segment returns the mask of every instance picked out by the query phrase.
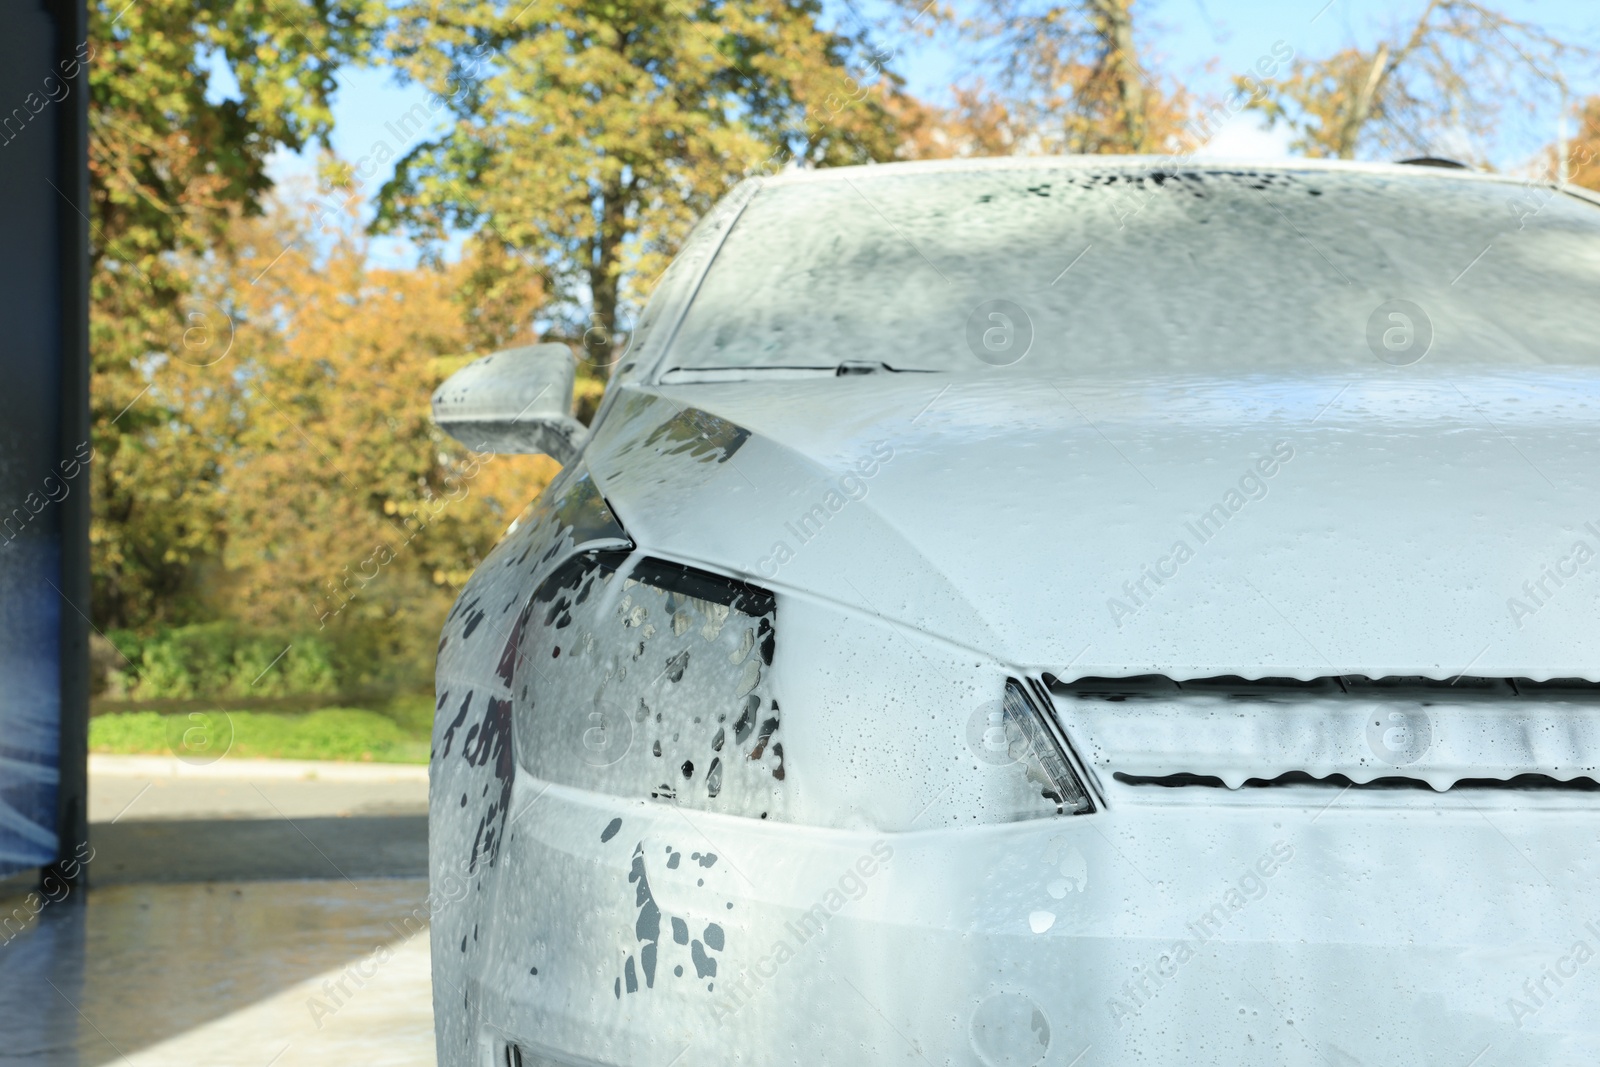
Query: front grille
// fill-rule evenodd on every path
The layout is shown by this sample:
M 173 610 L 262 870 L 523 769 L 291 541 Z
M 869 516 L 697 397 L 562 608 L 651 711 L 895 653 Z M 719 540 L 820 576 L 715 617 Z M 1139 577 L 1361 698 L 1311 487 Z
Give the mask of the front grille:
M 1600 780 L 1600 685 L 1579 679 L 1381 677 L 1331 676 L 1311 679 L 1219 677 L 1183 680 L 1151 675 L 1126 678 L 1046 679 L 1061 725 L 1079 753 L 1096 771 L 1124 785 L 1253 789 L 1299 784 L 1376 789 L 1595 791 Z
M 1438 679 L 1422 676 L 1324 676 L 1306 680 L 1284 677 L 1245 678 L 1236 674 L 1181 680 L 1162 675 L 1140 675 L 1117 678 L 1090 676 L 1064 682 L 1047 673 L 1043 680 L 1052 693 L 1067 698 L 1122 700 L 1163 697 L 1178 694 L 1224 694 L 1240 699 L 1264 699 L 1291 694 L 1362 696 L 1427 695 L 1465 695 L 1539 699 L 1592 699 L 1600 704 L 1600 684 L 1580 678 L 1531 679 L 1466 676 Z
M 1347 789 L 1437 791 L 1428 782 L 1412 777 L 1390 775 L 1358 783 L 1342 773 L 1319 778 L 1297 771 L 1285 773 L 1271 779 L 1249 778 L 1237 788 L 1252 789 L 1294 786 L 1319 786 L 1342 790 Z M 1582 792 L 1600 792 L 1600 781 L 1586 775 L 1564 781 L 1542 774 L 1520 774 L 1508 779 L 1476 778 L 1460 779 L 1451 784 L 1450 790 L 1496 790 Z M 1227 783 L 1215 776 L 1181 773 L 1162 776 L 1144 776 L 1117 772 L 1112 775 L 1115 780 L 1129 785 L 1171 788 L 1196 787 L 1227 789 Z

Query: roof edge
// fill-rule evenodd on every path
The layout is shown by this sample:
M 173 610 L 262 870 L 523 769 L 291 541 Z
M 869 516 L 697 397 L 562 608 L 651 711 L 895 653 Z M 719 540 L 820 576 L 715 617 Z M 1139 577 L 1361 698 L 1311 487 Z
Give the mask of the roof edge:
M 1470 180 L 1502 184 L 1559 186 L 1555 181 L 1532 181 L 1511 175 L 1480 171 L 1420 167 L 1394 162 L 1372 162 L 1291 157 L 1218 157 L 1187 155 L 1056 155 L 1052 156 L 1011 156 L 905 161 L 818 168 L 789 168 L 762 180 L 766 183 L 780 185 L 860 179 L 877 180 L 888 176 L 976 171 L 1022 171 L 1067 168 L 1089 170 L 1193 169 L 1202 171 L 1253 170 L 1379 174 L 1419 180 Z

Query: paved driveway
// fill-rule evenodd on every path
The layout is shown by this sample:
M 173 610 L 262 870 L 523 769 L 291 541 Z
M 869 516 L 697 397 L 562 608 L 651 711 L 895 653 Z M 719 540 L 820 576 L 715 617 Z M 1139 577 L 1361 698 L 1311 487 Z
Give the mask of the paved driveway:
M 91 762 L 91 891 L 33 910 L 14 883 L 0 898 L 0 923 L 10 913 L 23 920 L 21 933 L 0 932 L 0 1065 L 165 1067 L 380 1067 L 434 1064 L 426 916 L 426 779 L 425 768 L 228 761 L 200 769 L 165 759 L 96 756 Z

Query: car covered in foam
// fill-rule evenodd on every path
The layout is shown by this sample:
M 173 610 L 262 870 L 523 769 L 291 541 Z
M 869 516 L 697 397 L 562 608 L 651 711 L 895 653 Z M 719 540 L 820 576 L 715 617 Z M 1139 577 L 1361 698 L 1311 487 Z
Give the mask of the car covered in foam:
M 743 183 L 704 218 L 653 293 L 588 428 L 571 419 L 572 355 L 550 345 L 499 353 L 470 366 L 435 394 L 437 421 L 474 449 L 552 453 L 565 467 L 472 575 L 441 634 L 431 793 L 432 949 L 439 1060 L 448 1067 L 893 1064 L 1572 1064 L 1600 1059 L 1600 645 L 1600 205 L 1577 190 L 1450 170 L 1327 163 L 1234 164 L 1132 157 L 913 164 L 798 172 Z

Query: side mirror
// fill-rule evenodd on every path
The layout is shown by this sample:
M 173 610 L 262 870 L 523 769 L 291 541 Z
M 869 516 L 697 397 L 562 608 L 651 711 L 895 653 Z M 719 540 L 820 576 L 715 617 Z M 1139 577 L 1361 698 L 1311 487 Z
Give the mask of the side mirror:
M 547 343 L 500 351 L 477 360 L 450 376 L 432 395 L 432 417 L 436 425 L 467 446 L 479 452 L 547 454 L 565 465 L 576 457 L 589 431 L 570 414 L 575 386 L 575 360 L 567 345 Z

